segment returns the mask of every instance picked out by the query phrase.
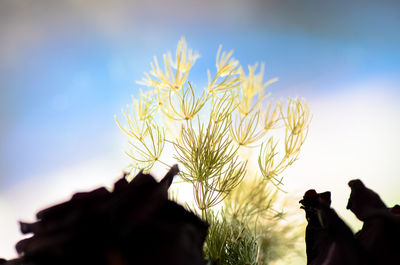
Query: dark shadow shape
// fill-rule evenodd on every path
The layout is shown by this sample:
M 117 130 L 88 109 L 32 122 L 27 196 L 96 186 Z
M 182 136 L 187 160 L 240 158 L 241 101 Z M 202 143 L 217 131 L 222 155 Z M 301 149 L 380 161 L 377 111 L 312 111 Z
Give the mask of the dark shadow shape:
M 356 233 L 356 238 L 359 243 L 366 251 L 368 258 L 373 261 L 373 264 L 381 265 L 400 265 L 400 207 L 397 205 L 392 208 L 388 208 L 377 193 L 365 186 L 361 180 L 357 179 L 355 180 L 351 180 L 348 184 L 351 189 L 351 193 L 348 201 L 347 208 L 353 212 L 359 220 L 363 221 L 363 226 L 361 230 Z
M 70 200 L 37 212 L 37 221 L 33 223 L 27 223 L 21 222 L 21 230 L 23 234 L 32 233 L 32 236 L 18 242 L 16 248 L 20 256 L 16 259 L 3 263 L 9 265 L 13 264 L 36 265 L 86 265 L 90 264 L 103 265 L 157 264 L 174 265 L 205 265 L 202 248 L 207 234 L 208 225 L 191 212 L 188 211 L 178 204 L 168 199 L 168 190 L 174 177 L 179 171 L 178 167 L 174 166 L 159 183 L 151 175 L 140 172 L 130 183 L 123 177 L 114 184 L 114 188 L 111 193 L 103 187 L 89 192 L 75 193 Z
M 308 190 L 305 194 L 303 198 L 299 203 L 302 204 L 301 208 L 305 210 L 306 218 L 308 222 L 305 237 L 306 243 L 307 265 L 359 265 L 366 264 L 362 259 L 361 250 L 358 245 L 351 230 L 330 206 L 331 204 L 331 192 L 318 193 L 314 190 Z

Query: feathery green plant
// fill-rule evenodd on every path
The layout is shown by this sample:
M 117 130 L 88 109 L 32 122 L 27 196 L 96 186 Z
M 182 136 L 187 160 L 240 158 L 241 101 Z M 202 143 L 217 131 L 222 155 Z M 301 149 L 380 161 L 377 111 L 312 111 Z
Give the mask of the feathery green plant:
M 258 64 L 248 67 L 248 74 L 232 56 L 233 52 L 223 52 L 220 45 L 216 58 L 216 72 L 213 76 L 210 70 L 207 71 L 208 83 L 202 92 L 197 92 L 194 85 L 188 80 L 190 70 L 200 55 L 187 47 L 186 41 L 183 37 L 179 42 L 174 56 L 169 52 L 163 56 L 164 70 L 160 66 L 156 56 L 151 64 L 151 71 L 138 83 L 149 87 L 145 92 L 140 91 L 138 99 L 133 98 L 133 104 L 123 111 L 127 123 L 124 127 L 116 120 L 120 128 L 129 136 L 131 149 L 127 153 L 132 159 L 132 176 L 140 170 L 150 171 L 156 162 L 169 168 L 164 150 L 167 145 L 174 152 L 174 159 L 180 164 L 181 172 L 179 176 L 181 180 L 192 185 L 195 205 L 190 208 L 211 224 L 204 249 L 205 255 L 210 264 L 265 264 L 279 257 L 271 254 L 280 246 L 271 240 L 278 232 L 287 245 L 292 238 L 282 231 L 285 227 L 279 224 L 284 214 L 274 208 L 278 192 L 282 184 L 281 173 L 298 159 L 299 152 L 306 138 L 310 121 L 309 109 L 305 101 L 298 99 L 289 99 L 285 108 L 283 102 L 267 101 L 266 87 L 278 79 L 264 80 L 264 64 L 258 69 Z M 273 130 L 285 130 L 282 152 L 278 152 L 278 142 L 269 133 Z M 249 166 L 254 161 L 258 162 L 258 169 Z M 253 155 L 243 155 L 243 151 L 252 150 Z

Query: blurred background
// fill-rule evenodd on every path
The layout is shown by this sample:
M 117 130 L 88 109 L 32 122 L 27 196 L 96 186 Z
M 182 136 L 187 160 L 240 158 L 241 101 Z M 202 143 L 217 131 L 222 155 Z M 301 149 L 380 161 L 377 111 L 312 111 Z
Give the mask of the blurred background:
M 206 70 L 215 68 L 215 56 L 220 43 L 227 50 L 234 50 L 234 55 L 243 65 L 266 62 L 266 78 L 278 77 L 280 81 L 270 86 L 271 98 L 303 97 L 308 101 L 313 117 L 308 138 L 298 161 L 284 173 L 285 190 L 298 200 L 309 187 L 321 191 L 332 190 L 333 205 L 342 217 L 357 231 L 361 224 L 345 208 L 350 191 L 346 184 L 350 179 L 361 178 L 366 185 L 377 191 L 389 207 L 400 202 L 399 156 L 400 144 L 400 5 L 398 1 L 240 0 L 167 1 L 125 0 L 61 0 L 0 0 L 0 257 L 10 258 L 15 256 L 14 245 L 22 237 L 18 228 L 17 220 L 32 221 L 37 210 L 66 199 L 75 191 L 82 191 L 101 185 L 111 185 L 121 174 L 130 161 L 123 152 L 127 147 L 127 140 L 114 121 L 114 116 L 122 118 L 121 109 L 131 102 L 131 95 L 137 95 L 140 88 L 134 81 L 141 79 L 154 55 L 160 56 L 168 50 L 174 50 L 180 37 L 185 36 L 190 47 L 199 51 L 201 57 L 196 63 L 191 76 L 199 84 L 206 82 Z M 304 213 L 299 210 L 299 218 L 304 218 Z

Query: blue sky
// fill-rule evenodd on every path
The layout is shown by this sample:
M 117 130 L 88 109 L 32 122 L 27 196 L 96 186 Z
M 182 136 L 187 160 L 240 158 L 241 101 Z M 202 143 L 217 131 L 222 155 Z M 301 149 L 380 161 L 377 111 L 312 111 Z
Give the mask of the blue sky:
M 342 201 L 336 205 L 343 208 L 347 193 L 340 194 L 351 177 L 364 177 L 380 191 L 388 193 L 387 202 L 400 201 L 395 189 L 400 162 L 396 155 L 400 145 L 397 135 L 400 119 L 400 48 L 400 16 L 400 5 L 395 1 L 264 1 L 260 0 L 244 1 L 149 1 L 140 0 L 92 1 L 69 0 L 59 1 L 17 1 L 5 0 L 0 3 L 0 167 L 0 208 L 6 213 L 1 224 L 11 228 L 7 233 L 0 231 L 0 255 L 12 255 L 12 246 L 19 235 L 16 226 L 16 218 L 30 218 L 39 207 L 67 197 L 76 190 L 113 182 L 128 161 L 123 152 L 126 140 L 115 124 L 114 118 L 130 100 L 130 95 L 136 95 L 140 86 L 135 84 L 149 68 L 152 57 L 174 49 L 181 36 L 185 36 L 190 47 L 199 51 L 201 57 L 197 62 L 190 78 L 200 84 L 205 81 L 207 68 L 213 69 L 219 43 L 227 50 L 233 49 L 235 57 L 244 65 L 262 62 L 266 63 L 266 78 L 279 77 L 279 82 L 269 86 L 275 99 L 300 96 L 307 99 L 314 117 L 308 142 L 300 159 L 287 176 L 288 189 L 299 192 L 310 186 L 337 191 Z

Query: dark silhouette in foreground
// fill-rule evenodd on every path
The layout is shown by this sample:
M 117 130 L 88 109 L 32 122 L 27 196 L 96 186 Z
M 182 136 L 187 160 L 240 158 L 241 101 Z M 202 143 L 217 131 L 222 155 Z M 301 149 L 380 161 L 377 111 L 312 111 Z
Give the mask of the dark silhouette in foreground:
M 351 230 L 336 213 L 330 206 L 331 203 L 330 192 L 318 193 L 314 190 L 308 190 L 300 202 L 306 214 L 307 224 L 305 237 L 306 241 L 307 265 L 345 265 L 349 264 L 360 265 L 400 265 L 400 205 L 388 209 L 377 193 L 368 188 L 359 180 L 353 180 L 348 183 L 351 191 L 347 206 L 363 224 L 362 229 L 354 235 Z
M 34 235 L 17 243 L 16 248 L 20 256 L 17 259 L 3 262 L 4 264 L 49 265 L 95 264 L 100 265 L 160 264 L 173 265 L 196 265 L 205 264 L 202 254 L 203 243 L 206 237 L 208 226 L 194 214 L 186 210 L 181 206 L 168 199 L 168 190 L 175 175 L 179 172 L 178 167 L 174 166 L 159 183 L 151 175 L 140 172 L 131 182 L 126 181 L 125 176 L 114 184 L 112 193 L 103 187 L 89 192 L 77 193 L 68 201 L 43 210 L 37 213 L 37 221 L 33 223 L 21 223 L 21 232 Z
M 368 259 L 374 263 L 372 264 L 395 265 L 399 265 L 400 263 L 400 206 L 397 205 L 392 208 L 387 208 L 387 207 L 376 192 L 366 187 L 359 179 L 348 182 L 348 184 L 351 189 L 350 197 L 348 201 L 347 208 L 353 212 L 359 220 L 363 221 L 363 228 L 356 234 L 356 238 L 359 243 L 366 251 Z
M 331 204 L 331 192 L 318 193 L 314 190 L 308 190 L 300 202 L 302 204 L 301 208 L 305 210 L 306 216 L 308 223 L 305 236 L 306 244 L 307 264 L 312 265 L 363 265 L 361 252 L 351 230 L 330 206 Z

